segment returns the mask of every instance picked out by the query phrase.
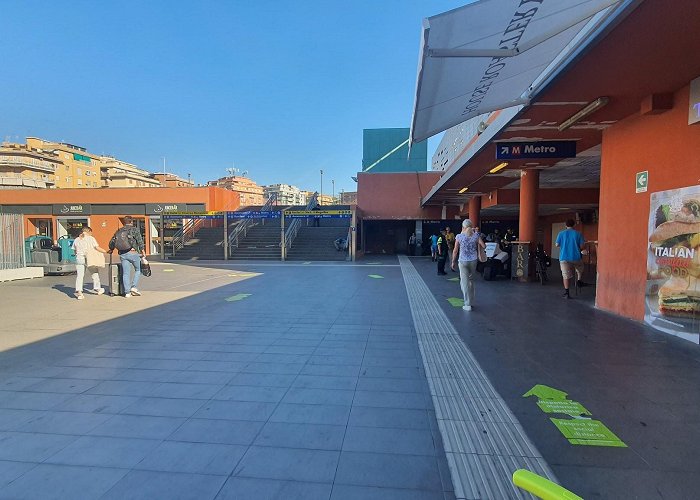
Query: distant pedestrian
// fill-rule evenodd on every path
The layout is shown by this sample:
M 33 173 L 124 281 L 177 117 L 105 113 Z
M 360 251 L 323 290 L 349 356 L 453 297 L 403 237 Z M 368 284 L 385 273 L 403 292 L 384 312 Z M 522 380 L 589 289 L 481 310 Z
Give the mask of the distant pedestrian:
M 437 254 L 438 246 L 437 248 L 438 237 L 436 233 L 435 232 L 430 236 L 430 240 L 431 256 L 432 261 L 436 261 L 437 259 Z
M 96 250 L 102 253 L 107 253 L 107 251 L 99 246 L 96 240 L 92 235 L 92 231 L 90 227 L 84 226 L 80 235 L 74 241 L 72 247 L 76 256 L 76 267 L 77 273 L 75 285 L 75 294 L 78 300 L 83 300 L 84 277 L 86 268 L 90 271 L 93 283 L 93 292 L 99 295 L 103 294 L 104 290 L 101 286 L 98 268 L 87 266 L 87 253 L 92 250 Z
M 451 231 L 450 227 L 445 227 L 445 234 L 447 242 L 448 249 L 447 258 L 450 263 L 452 260 L 452 256 L 454 251 L 455 243 L 455 234 Z
M 416 245 L 416 238 L 415 231 L 409 238 L 408 244 L 409 246 L 409 255 L 413 256 L 415 255 Z
M 570 298 L 569 291 L 569 284 L 571 279 L 574 278 L 574 269 L 579 286 L 585 286 L 582 280 L 583 270 L 583 264 L 581 251 L 584 247 L 585 241 L 581 233 L 573 229 L 576 222 L 572 219 L 566 220 L 566 229 L 560 232 L 556 239 L 556 246 L 560 248 L 560 253 L 559 257 L 564 289 L 563 298 Z
M 478 261 L 478 247 L 485 248 L 485 244 L 482 240 L 479 232 L 475 230 L 470 219 L 465 219 L 462 223 L 462 232 L 456 236 L 456 242 L 451 263 L 451 267 L 454 271 L 457 261 L 459 266 L 460 282 L 464 300 L 463 310 L 468 311 L 472 311 L 472 304 L 474 297 L 474 284 L 473 280 Z
M 119 254 L 122 266 L 122 280 L 126 298 L 134 296 L 140 296 L 141 294 L 137 287 L 141 273 L 141 259 L 145 257 L 145 248 L 143 240 L 139 230 L 133 226 L 133 218 L 127 215 L 124 219 L 124 226 L 116 231 L 109 244 L 110 251 L 116 249 Z M 131 274 L 131 270 L 132 266 L 134 271 L 134 276 L 132 281 Z
M 445 265 L 447 260 L 448 248 L 447 240 L 445 230 L 442 230 L 440 235 L 438 238 L 437 265 L 437 275 L 446 275 L 445 269 Z

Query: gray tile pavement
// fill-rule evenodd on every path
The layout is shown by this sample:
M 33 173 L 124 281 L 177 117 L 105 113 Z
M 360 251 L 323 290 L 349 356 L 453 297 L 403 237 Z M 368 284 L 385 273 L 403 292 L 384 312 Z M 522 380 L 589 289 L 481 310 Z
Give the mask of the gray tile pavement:
M 671 499 L 689 492 L 681 483 L 697 470 L 697 426 L 685 425 L 698 418 L 693 391 L 698 372 L 688 369 L 700 356 L 670 341 L 649 346 L 625 333 L 626 343 L 610 342 L 610 332 L 590 333 L 589 329 L 608 322 L 596 316 L 594 326 L 575 326 L 563 336 L 544 334 L 556 357 L 539 355 L 539 321 L 560 321 L 560 315 L 533 311 L 525 299 L 515 296 L 512 317 L 489 305 L 469 317 L 441 302 L 443 309 L 522 425 L 498 418 L 503 404 L 478 381 L 458 378 L 451 389 L 472 394 L 458 413 L 459 432 L 472 436 L 468 450 L 441 438 L 442 417 L 458 404 L 444 404 L 449 396 L 439 396 L 433 406 L 400 267 L 382 265 L 383 280 L 366 279 L 371 266 L 248 266 L 263 273 L 252 278 L 221 281 L 170 302 L 164 299 L 130 315 L 114 306 L 116 316 L 91 325 L 81 325 L 56 337 L 0 353 L 0 498 L 156 498 L 455 499 L 447 458 L 468 468 L 476 457 L 493 470 L 516 464 L 516 457 L 498 456 L 499 436 L 507 436 L 523 458 L 518 464 L 538 467 L 519 435 L 526 432 L 568 487 L 587 497 L 625 491 L 621 484 L 632 480 L 625 470 L 646 471 L 639 496 L 657 486 Z M 632 446 L 626 451 L 572 447 L 521 397 L 524 385 L 542 383 L 569 389 Z M 64 309 L 65 297 L 33 285 L 11 284 L 14 296 L 27 295 Z M 458 296 L 454 283 L 441 280 L 418 259 L 417 268 L 436 297 Z M 493 301 L 504 283 L 479 283 L 479 300 Z M 183 284 L 189 271 L 198 274 L 204 268 L 174 265 Z M 239 303 L 223 299 L 238 292 L 253 294 Z M 330 293 L 322 283 L 343 282 Z M 615 377 L 615 388 L 605 388 L 611 377 Z

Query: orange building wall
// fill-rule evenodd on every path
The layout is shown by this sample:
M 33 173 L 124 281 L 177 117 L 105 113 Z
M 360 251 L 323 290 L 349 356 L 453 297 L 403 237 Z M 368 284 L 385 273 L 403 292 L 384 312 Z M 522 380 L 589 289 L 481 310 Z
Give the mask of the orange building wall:
M 420 201 L 433 187 L 439 180 L 442 174 L 441 172 L 422 172 L 418 173 L 359 173 L 357 203 L 364 219 L 382 219 L 386 220 L 397 219 L 409 220 L 414 219 L 441 219 L 442 208 L 438 206 L 421 207 Z M 458 215 L 458 207 L 448 207 L 446 218 L 451 219 Z
M 598 307 L 638 320 L 643 320 L 648 235 L 647 230 L 650 202 L 650 193 L 700 184 L 700 125 L 688 125 L 689 88 L 685 87 L 674 95 L 674 109 L 658 115 L 632 116 L 614 125 L 603 133 L 601 180 L 599 244 L 598 253 L 598 282 L 596 302 Z M 635 194 L 635 173 L 649 170 L 649 187 L 646 193 Z

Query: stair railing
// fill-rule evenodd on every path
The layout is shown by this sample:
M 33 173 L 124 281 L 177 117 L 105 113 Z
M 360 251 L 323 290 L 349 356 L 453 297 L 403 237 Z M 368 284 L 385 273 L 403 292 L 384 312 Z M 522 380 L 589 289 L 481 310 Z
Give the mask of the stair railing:
M 286 255 L 291 247 L 297 235 L 302 222 L 302 218 L 294 218 L 290 224 L 286 228 L 284 236 L 284 254 Z M 313 210 L 318 204 L 318 192 L 315 192 L 307 204 L 305 210 Z M 282 242 L 280 242 L 280 246 L 282 246 Z
M 238 248 L 241 239 L 245 237 L 249 228 L 257 224 L 257 219 L 253 218 L 245 218 L 237 224 L 235 226 L 228 235 L 228 248 Z M 277 198 L 276 194 L 272 193 L 266 202 L 262 207 L 260 211 L 270 211 Z
M 203 225 L 205 219 L 199 218 L 195 218 L 191 219 L 186 219 L 181 229 L 173 236 L 171 241 L 172 251 L 172 255 L 174 256 L 178 250 L 182 249 L 189 240 L 194 237 L 199 228 Z

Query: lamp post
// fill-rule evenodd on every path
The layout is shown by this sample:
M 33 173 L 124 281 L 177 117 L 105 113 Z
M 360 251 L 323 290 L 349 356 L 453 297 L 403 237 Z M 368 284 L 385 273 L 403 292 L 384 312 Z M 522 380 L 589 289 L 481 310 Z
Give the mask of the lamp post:
M 321 168 L 320 173 L 320 185 L 319 200 L 319 205 L 323 204 L 321 203 L 323 187 L 323 171 Z
M 335 197 L 334 180 L 332 180 L 332 201 L 334 205 L 335 203 Z

